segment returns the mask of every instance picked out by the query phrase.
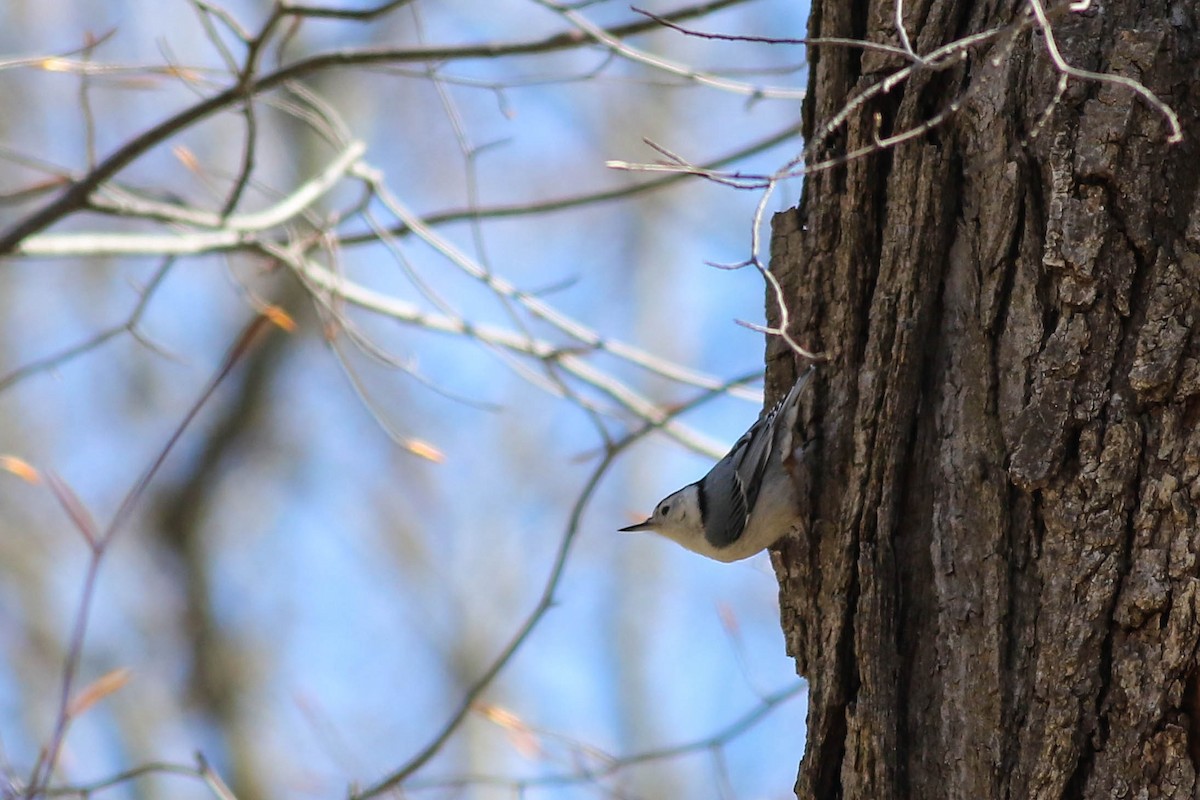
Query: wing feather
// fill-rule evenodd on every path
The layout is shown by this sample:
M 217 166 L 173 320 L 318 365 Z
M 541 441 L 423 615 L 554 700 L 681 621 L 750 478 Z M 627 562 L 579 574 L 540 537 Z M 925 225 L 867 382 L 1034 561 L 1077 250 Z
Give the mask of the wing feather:
M 702 480 L 701 491 L 706 495 L 705 537 L 713 546 L 719 548 L 731 545 L 739 538 L 745 527 L 748 517 L 747 499 L 743 483 L 732 460 L 727 456 Z
M 795 408 L 800 391 L 812 371 L 811 366 L 797 381 L 782 401 L 756 422 L 734 445 L 730 451 L 699 483 L 699 489 L 704 499 L 705 538 L 715 547 L 728 547 L 740 538 L 755 507 L 772 452 L 784 442 L 777 442 L 777 424 L 795 425 Z M 785 431 L 789 440 L 791 431 Z

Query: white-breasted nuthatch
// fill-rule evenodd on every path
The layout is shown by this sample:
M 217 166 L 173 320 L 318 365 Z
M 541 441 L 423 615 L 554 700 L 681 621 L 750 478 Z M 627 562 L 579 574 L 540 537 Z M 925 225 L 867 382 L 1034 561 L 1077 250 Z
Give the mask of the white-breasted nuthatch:
M 723 562 L 732 562 L 754 555 L 775 542 L 796 522 L 799 509 L 794 483 L 783 463 L 792 457 L 794 429 L 797 417 L 799 395 L 814 368 L 810 365 L 775 408 L 755 422 L 733 447 L 704 477 L 664 498 L 646 521 L 619 530 L 626 532 L 650 531 L 660 534 L 701 555 Z

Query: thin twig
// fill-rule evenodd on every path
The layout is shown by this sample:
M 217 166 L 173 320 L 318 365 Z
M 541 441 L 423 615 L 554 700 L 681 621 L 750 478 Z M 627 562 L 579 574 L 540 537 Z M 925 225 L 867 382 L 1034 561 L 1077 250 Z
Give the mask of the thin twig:
M 69 796 L 88 797 L 99 792 L 119 786 L 144 777 L 160 775 L 178 775 L 191 778 L 201 778 L 199 771 L 190 765 L 156 761 L 145 763 L 92 782 L 47 787 L 42 794 L 49 797 Z
M 260 94 L 302 76 L 326 69 L 389 63 L 438 62 L 548 53 L 579 48 L 586 43 L 574 29 L 540 39 L 517 42 L 423 48 L 385 48 L 331 51 L 298 60 L 259 77 L 247 87 L 232 86 L 175 114 L 125 143 L 46 205 L 27 216 L 0 234 L 0 256 L 14 252 L 22 241 L 82 207 L 93 192 L 127 166 L 157 145 L 179 132 L 242 100 L 247 92 Z M 666 16 L 677 21 L 703 15 L 745 0 L 714 0 L 683 8 Z M 616 39 L 632 36 L 654 28 L 658 24 L 649 19 L 606 28 L 605 34 Z
M 759 86 L 724 78 L 666 58 L 648 53 L 625 42 L 624 37 L 616 36 L 593 22 L 570 6 L 551 0 L 533 0 L 540 5 L 558 14 L 592 39 L 626 59 L 708 87 L 756 98 L 803 100 L 806 90 L 781 87 Z
M 669 420 L 670 415 L 619 380 L 591 365 L 573 350 L 556 346 L 542 340 L 526 338 L 506 329 L 428 313 L 413 304 L 374 291 L 333 274 L 321 266 L 285 251 L 271 250 L 271 254 L 287 265 L 307 282 L 314 293 L 328 293 L 344 301 L 408 324 L 416 324 L 428 330 L 468 336 L 538 359 L 555 359 L 559 366 L 579 380 L 592 386 L 641 419 L 653 422 L 662 421 L 664 432 L 689 449 L 715 459 L 724 454 L 726 447 L 721 443 L 701 435 L 687 426 Z M 639 360 L 645 361 L 647 369 L 676 381 L 715 390 L 724 384 L 715 379 L 643 353 Z M 730 392 L 755 397 L 753 392 Z
M 924 61 L 913 49 L 904 21 L 903 0 L 894 0 L 894 21 L 903 50 L 907 57 L 915 61 Z
M 266 231 L 289 222 L 335 186 L 366 150 L 363 142 L 353 142 L 322 171 L 277 203 L 261 211 L 232 215 L 222 220 L 218 214 L 190 210 L 181 213 L 177 221 L 212 227 L 214 231 L 194 231 L 175 234 L 116 234 L 101 232 L 35 235 L 21 242 L 18 249 L 20 255 L 54 257 L 81 255 L 191 255 L 221 251 L 247 245 L 253 241 L 253 234 Z M 159 214 L 167 214 L 168 204 L 154 204 Z
M 0 59 L 0 70 L 24 67 L 38 67 L 45 69 L 50 67 L 59 68 L 69 63 L 69 56 L 88 54 L 107 41 L 115 35 L 117 28 L 112 28 L 97 36 L 90 35 L 83 45 L 52 55 L 44 55 L 28 56 L 5 59 Z
M 0 377 L 0 393 L 31 375 L 59 367 L 73 359 L 102 345 L 111 339 L 124 333 L 135 333 L 154 293 L 163 281 L 174 262 L 174 258 L 165 258 L 140 293 L 139 299 L 125 321 L 105 329 L 74 345 L 52 354 L 25 364 Z
M 534 216 L 627 198 L 669 187 L 697 173 L 697 168 L 673 170 L 674 174 L 612 189 L 524 203 L 451 209 L 423 214 L 421 220 L 430 227 L 476 219 L 503 219 L 524 216 Z M 219 214 L 144 197 L 112 184 L 105 184 L 90 201 L 89 208 L 104 213 L 218 229 L 224 226 Z M 800 124 L 793 123 L 778 131 L 704 163 L 698 170 L 716 170 L 725 165 L 750 157 L 795 138 L 800 132 Z M 361 233 L 336 235 L 338 243 L 342 248 L 379 243 L 382 232 L 397 238 L 411 235 L 413 231 L 402 220 L 388 227 Z M 141 255 L 147 254 L 145 248 L 135 251 Z
M 638 7 L 634 6 L 630 10 L 656 21 L 663 26 L 692 37 L 711 40 L 753 43 L 773 45 L 832 46 L 847 47 L 867 51 L 873 51 L 910 58 L 908 51 L 891 45 L 859 39 L 838 37 L 798 37 L 792 38 L 718 33 L 699 31 L 679 24 L 667 18 Z
M 287 14 L 302 17 L 334 19 L 363 22 L 371 21 L 396 9 L 413 2 L 413 0 L 389 0 L 373 7 L 358 10 L 321 6 L 316 6 L 286 2 L 280 2 L 280 6 Z
M 1041 0 L 1028 0 L 1032 13 L 1044 35 L 1045 47 L 1056 68 L 1066 75 L 1079 79 L 1121 86 L 1138 95 L 1149 105 L 1163 115 L 1171 131 L 1166 141 L 1173 144 L 1182 141 L 1183 134 L 1177 113 L 1141 82 L 1124 76 L 1097 72 L 1076 67 L 1068 64 L 1059 51 L 1053 31 Z M 1080 5 L 1072 3 L 1071 10 L 1082 10 L 1088 8 L 1087 4 Z
M 350 792 L 350 800 L 366 800 L 397 788 L 436 755 L 458 728 L 486 689 L 507 664 L 541 621 L 554 603 L 556 593 L 584 513 L 601 480 L 617 457 L 650 428 L 611 444 L 605 451 L 599 463 L 585 483 L 573 506 L 552 567 L 541 596 L 533 610 L 501 653 L 466 691 L 458 708 L 439 732 L 427 745 L 407 762 L 367 788 Z M 671 411 L 673 417 L 694 406 L 720 394 L 720 389 L 704 393 L 690 402 Z M 730 727 L 749 726 L 766 713 L 765 709 Z M 646 759 L 659 757 L 651 754 Z
M 350 800 L 367 800 L 396 788 L 437 754 L 462 723 L 477 700 L 508 663 L 551 608 L 584 512 L 601 479 L 619 452 L 616 448 L 608 450 L 586 483 L 572 510 L 552 567 L 541 596 L 535 607 L 508 644 L 486 670 L 476 679 L 465 693 L 458 708 L 428 744 L 407 762 L 375 783 L 360 791 L 351 792 Z
M 39 755 L 25 791 L 25 797 L 31 800 L 41 794 L 53 774 L 71 719 L 70 706 L 75 678 L 79 668 L 94 599 L 96 583 L 103 557 L 116 535 L 124 526 L 152 480 L 187 428 L 211 397 L 219 385 L 266 327 L 270 324 L 267 316 L 259 315 L 247 325 L 206 387 L 172 432 L 151 463 L 131 487 L 101 534 L 85 533 L 90 545 L 90 556 L 68 646 L 62 674 L 58 710 L 50 739 Z
M 467 776 L 454 779 L 414 781 L 405 784 L 405 789 L 412 791 L 459 789 L 479 785 L 506 786 L 516 791 L 596 782 L 608 778 L 634 766 L 673 759 L 704 751 L 718 752 L 759 723 L 777 708 L 806 690 L 806 684 L 797 682 L 761 698 L 755 706 L 731 723 L 709 735 L 675 745 L 647 750 L 623 756 L 612 756 L 589 747 L 587 754 L 594 764 L 580 764 L 575 770 L 527 778 L 509 778 L 498 776 Z

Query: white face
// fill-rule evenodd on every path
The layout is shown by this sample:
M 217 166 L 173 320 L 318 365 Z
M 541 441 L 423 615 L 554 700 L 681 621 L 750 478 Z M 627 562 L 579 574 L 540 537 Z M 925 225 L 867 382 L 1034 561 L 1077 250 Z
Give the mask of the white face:
M 694 535 L 703 533 L 699 511 L 698 490 L 694 485 L 690 485 L 661 500 L 648 522 L 648 528 L 675 540 L 682 542 Z
M 683 502 L 677 492 L 660 501 L 651 518 L 652 522 L 658 525 L 662 525 L 679 521 L 686 515 Z
M 762 549 L 766 544 L 758 544 L 755 548 L 737 547 L 715 548 L 706 540 L 700 513 L 698 486 L 692 484 L 676 492 L 659 502 L 650 518 L 645 521 L 620 530 L 627 531 L 651 531 L 672 540 L 687 549 L 718 561 L 728 562 L 747 557 Z
M 686 548 L 710 557 L 720 558 L 704 538 L 704 531 L 700 513 L 699 492 L 696 485 L 692 484 L 681 489 L 660 501 L 651 516 L 643 522 L 620 530 L 625 531 L 651 531 L 677 542 Z

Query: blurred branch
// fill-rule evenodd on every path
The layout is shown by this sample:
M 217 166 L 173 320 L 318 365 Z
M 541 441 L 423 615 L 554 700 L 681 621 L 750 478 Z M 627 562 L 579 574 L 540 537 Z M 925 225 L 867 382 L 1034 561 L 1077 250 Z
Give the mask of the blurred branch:
M 804 100 L 805 90 L 780 87 L 760 86 L 720 77 L 709 71 L 704 71 L 692 66 L 647 53 L 623 41 L 621 36 L 617 36 L 591 21 L 577 10 L 577 6 L 560 3 L 553 0 L 533 0 L 539 4 L 559 15 L 588 37 L 626 59 L 704 86 L 756 98 Z M 664 15 L 661 19 L 669 22 L 675 19 L 670 15 Z M 656 24 L 664 24 L 655 19 Z
M 34 374 L 58 368 L 73 359 L 99 347 L 111 339 L 124 333 L 129 333 L 140 342 L 153 349 L 153 345 L 141 333 L 138 326 L 148 306 L 152 296 L 162 282 L 175 260 L 167 257 L 161 264 L 149 281 L 141 290 L 139 298 L 132 311 L 125 321 L 105 329 L 72 346 L 51 355 L 30 362 L 0 377 L 0 392 Z
M 244 100 L 247 96 L 262 93 L 297 78 L 325 69 L 377 64 L 413 62 L 441 62 L 466 59 L 490 59 L 512 56 L 538 54 L 578 48 L 587 43 L 573 30 L 536 40 L 507 43 L 486 42 L 478 45 L 333 51 L 301 59 L 254 79 L 240 80 L 235 85 L 196 103 L 128 141 L 73 183 L 56 198 L 0 234 L 0 256 L 15 252 L 22 241 L 85 206 L 94 191 L 146 152 L 181 131 Z M 701 16 L 746 0 L 714 0 L 684 8 L 663 17 L 675 21 Z M 619 39 L 656 28 L 659 24 L 652 20 L 639 20 L 603 30 L 606 36 Z
M 592 366 L 583 356 L 604 352 L 667 378 L 702 387 L 718 387 L 718 380 L 655 357 L 621 341 L 604 337 L 533 295 L 518 289 L 443 238 L 392 194 L 381 173 L 362 161 L 363 144 L 350 141 L 323 172 L 260 212 L 229 214 L 237 204 L 254 168 L 256 126 L 250 104 L 253 95 L 299 73 L 300 65 L 318 63 L 308 58 L 259 78 L 252 77 L 266 42 L 289 14 L 322 16 L 311 7 L 276 5 L 256 35 L 246 32 L 229 13 L 205 0 L 195 0 L 211 40 L 229 64 L 233 58 L 208 20 L 210 16 L 222 23 L 248 50 L 237 73 L 237 86 L 190 108 L 126 145 L 74 183 L 56 203 L 87 186 L 100 189 L 83 198 L 81 207 L 174 225 L 178 230 L 170 234 L 89 232 L 31 235 L 15 239 L 18 255 L 45 257 L 127 255 L 183 256 L 235 250 L 261 251 L 286 263 L 313 289 L 410 324 L 469 337 L 488 347 L 529 357 L 547 370 L 540 378 L 516 360 L 507 363 L 538 386 L 570 400 L 591 414 L 594 405 L 557 377 L 557 368 L 599 390 L 652 428 L 660 426 L 685 446 L 716 459 L 725 447 L 669 420 L 657 406 L 614 377 Z M 391 230 L 417 236 L 460 270 L 488 288 L 511 313 L 513 330 L 471 323 L 444 303 L 440 314 L 428 314 L 412 303 L 375 294 L 320 266 L 305 253 L 309 247 L 335 248 L 341 243 L 336 224 L 310 219 L 318 231 L 303 244 L 285 244 L 273 231 L 308 213 L 313 204 L 347 174 L 365 182 L 369 193 L 355 212 L 370 222 L 371 233 L 356 236 L 388 244 Z M 247 128 L 240 166 L 220 211 L 212 211 L 147 198 L 104 182 L 106 177 L 153 144 L 151 139 L 168 137 L 202 117 L 211 102 L 243 103 Z M 734 0 L 724 0 L 683 9 L 671 15 L 604 30 L 589 28 L 592 34 L 618 38 L 659 26 L 662 19 L 679 21 L 733 4 Z M 517 307 L 555 328 L 571 340 L 565 347 L 533 336 L 515 311 Z M 634 188 L 536 204 L 525 211 L 570 206 L 622 196 Z M 388 229 L 374 222 L 365 204 L 374 197 L 399 221 Z M 716 165 L 783 140 L 797 130 L 795 126 L 717 161 Z M 533 50 L 577 45 L 580 37 L 572 34 L 543 40 Z M 515 52 L 531 45 L 488 45 L 488 57 Z M 489 212 L 450 212 L 445 218 L 480 219 Z M 732 393 L 758 403 L 761 396 L 738 387 Z M 575 25 L 582 21 L 573 9 L 556 6 Z M 341 128 L 331 108 L 328 131 L 335 136 Z M 14 379 L 44 367 L 41 361 L 17 372 Z M 515 206 L 495 211 L 500 217 L 521 213 Z M 386 3 L 368 11 L 374 15 L 395 6 Z M 90 342 L 66 354 L 68 358 L 96 344 Z M 409 277 L 419 289 L 422 280 L 409 269 Z M 320 300 L 337 319 L 336 305 Z M 101 342 L 121 331 L 104 331 Z M 429 47 L 414 51 L 429 59 Z M 673 176 L 651 184 L 660 185 L 678 179 Z M 393 248 L 393 256 L 403 265 L 404 257 Z M 282 236 L 297 236 L 292 227 Z M 602 438 L 608 435 L 596 421 Z
M 80 54 L 88 54 L 96 48 L 111 39 L 116 32 L 117 28 L 112 28 L 98 36 L 90 35 L 87 41 L 81 46 L 53 55 L 36 56 L 0 59 L 0 70 L 10 69 L 22 67 L 39 67 L 44 69 L 54 67 L 70 56 Z
M 160 775 L 176 775 L 201 780 L 200 770 L 193 766 L 168 762 L 149 762 L 114 774 L 108 777 L 91 782 L 48 787 L 44 789 L 43 795 L 49 797 L 76 796 L 87 797 L 105 790 L 111 789 L 144 777 Z
M 288 14 L 303 17 L 334 19 L 364 22 L 373 20 L 377 17 L 388 13 L 403 6 L 410 4 L 414 0 L 390 0 L 373 7 L 362 9 L 349 9 L 293 3 L 282 0 L 277 4 Z
M 217 800 L 237 800 L 235 796 L 211 767 L 202 753 L 196 752 L 196 766 L 169 762 L 149 762 L 96 781 L 47 787 L 41 792 L 44 797 L 72 797 L 88 798 L 95 794 L 125 785 L 142 778 L 173 775 L 194 779 L 206 784 Z
M 410 791 L 422 791 L 456 789 L 484 785 L 507 787 L 518 795 L 530 789 L 593 783 L 612 777 L 633 766 L 658 761 L 668 760 L 707 751 L 719 762 L 725 747 L 759 723 L 777 708 L 805 691 L 806 683 L 798 682 L 761 698 L 756 705 L 737 719 L 710 735 L 676 745 L 648 750 L 624 756 L 612 756 L 592 746 L 568 741 L 576 761 L 591 760 L 594 764 L 580 763 L 570 771 L 525 778 L 516 778 L 500 776 L 470 776 L 441 780 L 434 779 L 407 783 L 404 788 Z M 532 735 L 563 740 L 561 736 L 528 726 L 522 726 Z
M 537 215 L 627 198 L 668 187 L 688 178 L 690 174 L 677 173 L 612 189 L 518 204 L 489 206 L 478 208 L 453 209 L 425 214 L 421 218 L 424 224 L 433 227 L 444 224 L 475 219 L 498 219 Z M 802 125 L 795 123 L 734 151 L 705 163 L 702 168 L 714 171 L 723 166 L 763 152 L 798 136 Z M 343 247 L 374 243 L 378 240 L 376 233 L 342 235 L 337 242 Z M 414 231 L 406 224 L 401 221 L 387 230 L 394 237 L 409 235 Z
M 20 255 L 44 257 L 124 255 L 190 255 L 220 251 L 248 245 L 255 241 L 255 234 L 286 224 L 307 209 L 336 184 L 366 151 L 363 142 L 352 142 L 318 175 L 304 183 L 278 203 L 261 211 L 224 217 L 217 213 L 143 200 L 127 195 L 121 198 L 130 216 L 145 212 L 155 218 L 213 229 L 175 234 L 111 234 L 102 232 L 38 235 L 32 236 L 20 243 L 17 250 Z
M 175 568 L 171 583 L 176 592 L 179 659 L 189 712 L 203 721 L 209 733 L 207 740 L 217 762 L 223 764 L 238 796 L 245 800 L 268 797 L 262 753 L 252 746 L 255 737 L 245 712 L 246 698 L 255 692 L 254 670 L 248 666 L 254 659 L 218 611 L 220 601 L 215 586 L 212 520 L 219 515 L 219 492 L 239 459 L 257 447 L 272 448 L 270 419 L 278 404 L 271 390 L 290 347 L 297 343 L 294 337 L 272 335 L 243 356 L 244 365 L 225 387 L 221 402 L 209 411 L 207 425 L 190 448 L 186 465 L 173 471 L 171 479 L 161 481 L 153 499 L 150 526 L 164 564 Z M 302 289 L 295 282 L 283 280 L 275 294 L 273 308 L 293 307 L 304 301 Z
M 507 645 L 490 665 L 467 690 L 458 708 L 426 746 L 407 762 L 378 781 L 361 790 L 351 790 L 349 800 L 367 800 L 390 791 L 398 786 L 427 763 L 447 742 L 470 712 L 471 708 L 500 672 L 509 662 L 554 604 L 554 598 L 580 525 L 583 513 L 600 481 L 620 451 L 612 448 L 605 455 L 585 484 L 571 511 L 566 529 L 561 539 L 555 559 L 541 596 L 535 607 Z
M 643 192 L 658 189 L 685 179 L 695 170 L 687 170 L 632 186 L 527 204 L 439 212 L 420 217 L 421 224 L 430 228 L 438 224 L 464 220 L 532 215 L 628 197 Z M 151 253 L 193 251 L 198 245 L 193 238 L 196 234 L 186 235 L 187 241 L 176 241 L 171 238 L 94 233 L 31 237 L 20 250 L 31 255 L 92 253 L 87 242 L 103 242 L 109 254 L 128 254 L 143 255 Z M 251 220 L 245 217 L 222 220 L 218 214 L 143 198 L 107 185 L 92 201 L 92 207 L 118 214 L 216 228 L 227 226 L 252 231 Z M 796 124 L 712 161 L 701 168 L 709 171 L 773 147 L 799 134 L 800 125 Z M 396 237 L 413 234 L 415 230 L 409 222 L 402 220 L 386 230 L 372 224 L 370 232 L 348 235 L 331 233 L 326 238 L 341 246 L 377 244 L 385 234 Z M 234 246 L 236 237 L 228 233 L 216 232 L 209 241 Z M 330 167 L 330 172 L 342 170 L 340 163 Z
M 608 396 L 626 410 L 664 430 L 683 446 L 708 457 L 720 458 L 728 446 L 706 437 L 679 423 L 668 422 L 672 416 L 614 377 L 591 365 L 579 355 L 595 348 L 608 349 L 599 343 L 593 347 L 559 347 L 543 340 L 529 338 L 507 329 L 480 323 L 471 323 L 463 319 L 425 312 L 415 304 L 381 294 L 334 274 L 312 261 L 286 251 L 273 249 L 268 251 L 292 268 L 310 287 L 352 304 L 407 324 L 414 324 L 429 330 L 465 336 L 540 360 L 552 360 L 565 371 Z M 724 386 L 719 381 L 699 373 L 694 373 L 631 348 L 630 352 L 644 362 L 647 369 L 675 380 L 715 390 Z
M 217 229 L 163 234 L 113 234 L 98 232 L 32 235 L 20 245 L 20 253 L 28 256 L 194 254 L 237 248 L 254 248 L 288 265 L 311 290 L 429 330 L 460 335 L 557 366 L 616 401 L 623 408 L 652 425 L 668 419 L 660 408 L 613 376 L 591 365 L 583 356 L 593 352 L 603 352 L 674 381 L 709 389 L 723 385 L 719 380 L 652 355 L 623 341 L 605 337 L 491 272 L 442 237 L 391 193 L 381 173 L 361 160 L 365 146 L 355 141 L 338 154 L 323 171 L 275 204 L 259 212 L 229 216 L 222 221 L 218 214 L 160 203 L 130 200 L 129 213 L 140 210 L 181 223 Z M 505 300 L 510 300 L 573 340 L 569 346 L 556 345 L 520 331 L 471 322 L 452 313 L 433 314 L 408 301 L 377 293 L 323 267 L 305 254 L 306 245 L 300 242 L 284 246 L 257 235 L 287 223 L 306 210 L 347 174 L 364 181 L 372 194 L 409 230 L 468 275 Z M 719 459 L 726 447 L 676 422 L 663 424 L 664 431 L 691 450 Z M 761 404 L 761 395 L 736 388 L 730 393 Z M 313 240 L 324 245 L 329 238 L 323 234 Z M 325 304 L 336 315 L 335 306 Z
M 415 758 L 406 764 L 400 777 L 384 786 L 388 780 L 401 774 L 399 770 L 379 784 L 350 795 L 351 800 L 363 800 L 400 787 L 412 792 L 459 789 L 475 786 L 503 786 L 520 794 L 529 789 L 592 783 L 614 776 L 633 766 L 710 751 L 718 759 L 725 747 L 757 725 L 776 709 L 805 691 L 807 684 L 797 683 L 763 696 L 755 706 L 729 724 L 710 735 L 672 746 L 651 749 L 623 756 L 612 756 L 593 746 L 574 741 L 560 735 L 526 726 L 531 734 L 568 742 L 575 759 L 587 759 L 600 762 L 594 765 L 581 764 L 572 771 L 527 778 L 515 778 L 500 776 L 465 776 L 451 779 L 407 780 L 428 761 L 428 756 L 418 764 Z M 88 796 L 150 775 L 173 774 L 202 779 L 206 773 L 196 767 L 166 762 L 151 762 L 94 782 L 51 787 L 44 792 L 48 796 Z M 464 714 L 453 717 L 451 735 L 464 718 Z M 442 746 L 446 740 L 439 737 L 435 745 Z M 531 631 L 521 628 L 526 637 Z
M 366 800 L 398 788 L 431 760 L 448 742 L 498 674 L 505 668 L 552 607 L 587 506 L 616 458 L 654 428 L 643 428 L 607 448 L 573 504 L 550 571 L 539 600 L 504 648 L 464 693 L 461 702 L 436 735 L 409 760 L 370 786 L 350 789 L 349 800 Z M 802 684 L 765 696 L 756 708 L 717 733 L 698 741 L 617 758 L 606 757 L 600 768 L 569 775 L 549 776 L 530 782 L 521 782 L 525 787 L 586 781 L 612 774 L 630 765 L 679 755 L 706 747 L 721 746 L 753 726 L 771 710 L 801 690 Z M 199 769 L 184 765 L 161 762 L 140 765 L 99 781 L 46 788 L 46 795 L 87 795 L 153 774 L 176 774 L 197 777 L 208 776 L 208 766 L 199 755 Z M 728 385 L 705 391 L 670 412 L 668 419 L 723 394 Z M 405 788 L 419 789 L 447 785 L 441 782 Z M 491 782 L 486 778 L 464 778 L 463 782 Z M 756 375 L 747 375 L 737 381 L 748 380 Z M 219 800 L 227 800 L 221 793 L 216 793 Z
M 488 146 L 479 147 L 472 144 L 461 111 L 442 78 L 440 68 L 429 64 L 426 77 L 434 87 L 444 114 L 453 131 L 466 168 L 466 200 L 469 208 L 477 208 L 479 204 L 478 168 L 479 156 Z M 502 349 L 494 348 L 494 352 L 512 369 L 556 396 L 564 398 L 584 412 L 600 438 L 607 442 L 609 437 L 607 429 L 598 411 L 567 382 L 561 374 L 554 360 L 539 360 L 532 370 Z M 494 275 L 494 267 L 489 261 L 489 252 L 481 218 L 472 216 L 468 223 L 472 243 L 482 274 L 489 276 Z M 514 296 L 497 293 L 499 301 L 512 327 L 527 338 L 533 338 L 531 323 L 524 318 Z M 418 40 L 423 44 L 425 40 L 424 23 L 418 8 L 413 10 Z M 378 231 L 381 240 L 395 253 L 400 253 L 393 236 L 384 231 Z M 384 205 L 390 205 L 384 197 Z
M 210 766 L 202 753 L 197 753 L 198 772 L 201 778 L 206 784 L 217 800 L 237 800 L 237 798 L 221 778 Z
M 507 645 L 490 665 L 468 689 L 458 707 L 440 731 L 411 759 L 375 783 L 361 790 L 352 789 L 349 800 L 367 800 L 397 788 L 426 764 L 448 741 L 495 678 L 504 668 L 554 605 L 555 596 L 585 510 L 600 482 L 618 456 L 651 429 L 645 429 L 607 447 L 599 463 L 585 483 L 573 506 L 542 594 L 533 610 Z M 703 393 L 688 403 L 669 412 L 663 426 L 671 418 L 705 401 L 722 394 L 726 387 L 718 387 Z
M 500 296 L 516 301 L 530 313 L 576 341 L 585 349 L 603 351 L 672 380 L 699 386 L 713 386 L 717 384 L 715 380 L 653 356 L 638 348 L 615 339 L 609 339 L 562 313 L 541 299 L 520 290 L 507 281 L 487 271 L 448 240 L 436 233 L 417 215 L 408 210 L 389 190 L 380 172 L 361 162 L 352 169 L 352 173 L 368 183 L 378 198 L 423 241 L 464 272 Z M 761 398 L 755 397 L 755 402 L 761 402 Z
M 79 668 L 101 564 L 110 544 L 127 522 L 134 508 L 176 444 L 221 383 L 268 325 L 268 316 L 259 315 L 247 325 L 227 354 L 225 359 L 193 405 L 187 411 L 150 464 L 128 491 L 107 526 L 100 532 L 89 520 L 90 516 L 69 490 L 66 484 L 56 480 L 50 484 L 59 500 L 89 545 L 89 559 L 68 645 L 66 661 L 63 667 L 58 711 L 49 741 L 39 754 L 24 792 L 25 798 L 33 799 L 43 792 L 53 773 L 72 718 L 71 709 L 74 681 Z

